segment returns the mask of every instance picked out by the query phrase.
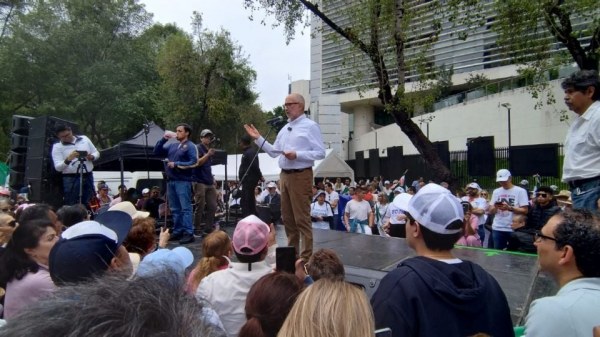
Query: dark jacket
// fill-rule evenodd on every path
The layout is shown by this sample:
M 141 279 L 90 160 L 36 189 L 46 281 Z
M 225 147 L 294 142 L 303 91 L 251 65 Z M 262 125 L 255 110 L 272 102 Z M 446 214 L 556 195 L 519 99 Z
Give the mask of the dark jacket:
M 259 166 L 259 160 L 258 155 L 255 159 L 253 163 L 252 161 L 257 151 L 251 146 L 245 148 L 243 152 L 241 162 L 238 173 L 238 179 L 242 179 L 247 170 L 249 171 L 244 179 L 243 178 L 242 185 L 245 187 L 249 187 L 253 190 L 258 184 L 258 182 L 262 176 L 262 173 Z
M 165 165 L 168 178 L 173 181 L 191 181 L 192 179 L 193 166 L 197 163 L 198 157 L 198 153 L 195 144 L 188 140 L 183 143 L 174 143 L 165 148 L 164 146 L 167 141 L 165 138 L 161 138 L 154 147 L 154 154 L 158 156 L 166 156 L 168 160 L 175 163 L 176 167 L 170 168 Z
M 209 157 L 206 162 L 201 165 L 196 167 L 193 171 L 193 181 L 207 185 L 212 185 L 214 182 L 214 178 L 212 174 L 212 158 Z M 199 154 L 198 157 L 200 158 L 204 156 L 208 152 L 208 148 L 202 144 L 198 144 L 197 149 Z
M 272 195 L 268 194 L 264 197 L 263 203 L 266 204 L 270 205 L 271 204 L 281 204 L 281 197 L 279 193 L 275 193 L 275 195 L 271 196 Z
M 545 206 L 541 206 L 537 203 L 532 207 L 530 207 L 527 216 L 527 220 L 526 225 L 522 229 L 523 231 L 533 233 L 543 227 L 550 217 L 557 213 L 560 209 L 555 203 L 552 202 Z
M 396 269 L 389 272 L 382 280 L 371 301 L 375 316 L 376 328 L 390 327 L 394 336 L 419 336 L 423 337 L 454 336 L 470 336 L 480 332 L 496 337 L 514 336 L 509 306 L 505 295 L 495 279 L 479 266 L 468 261 L 456 264 L 451 264 L 424 257 L 414 257 L 403 261 Z

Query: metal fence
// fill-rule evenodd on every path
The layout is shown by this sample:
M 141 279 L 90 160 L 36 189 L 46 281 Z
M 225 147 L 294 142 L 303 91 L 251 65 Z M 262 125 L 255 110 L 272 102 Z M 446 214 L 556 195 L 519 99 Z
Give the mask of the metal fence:
M 485 189 L 492 190 L 499 187 L 495 180 L 495 176 L 468 176 L 467 151 L 463 151 L 450 151 L 450 169 L 453 175 L 458 179 L 460 186 L 465 186 L 470 182 L 477 181 L 480 186 Z M 516 184 L 523 180 L 528 180 L 531 189 L 539 178 L 539 184 L 547 186 L 555 185 L 561 189 L 568 189 L 567 185 L 561 182 L 560 177 L 548 176 L 541 176 L 537 178 L 533 176 L 513 176 L 512 182 Z M 495 164 L 496 170 L 504 168 L 509 168 L 509 154 L 508 147 L 495 148 Z M 563 157 L 563 145 L 559 145 L 559 167 L 562 167 Z

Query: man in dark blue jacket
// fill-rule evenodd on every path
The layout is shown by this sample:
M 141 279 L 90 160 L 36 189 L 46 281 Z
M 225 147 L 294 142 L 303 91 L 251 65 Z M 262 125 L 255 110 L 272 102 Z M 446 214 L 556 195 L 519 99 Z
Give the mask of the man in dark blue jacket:
M 195 144 L 189 140 L 190 135 L 192 131 L 188 124 L 183 123 L 176 126 L 176 137 L 177 142 L 165 146 L 168 140 L 173 137 L 171 132 L 166 132 L 164 137 L 157 142 L 154 149 L 154 155 L 167 156 L 166 173 L 168 178 L 167 191 L 168 202 L 173 219 L 173 229 L 170 241 L 179 240 L 180 244 L 186 244 L 194 241 L 193 230 L 192 207 L 192 168 L 195 167 L 198 161 L 198 152 Z
M 200 142 L 197 146 L 198 156 L 199 157 L 197 166 L 193 171 L 193 179 L 194 201 L 195 205 L 194 224 L 195 230 L 197 235 L 202 235 L 210 233 L 213 229 L 215 214 L 217 210 L 217 193 L 212 172 L 212 160 L 215 150 L 209 147 L 214 139 L 214 135 L 212 131 L 208 129 L 203 129 L 200 135 Z
M 469 336 L 481 333 L 497 337 L 514 336 L 509 307 L 505 295 L 495 279 L 478 265 L 468 261 L 461 260 L 453 256 L 452 249 L 454 244 L 462 234 L 463 222 L 463 211 L 459 200 L 442 186 L 431 183 L 421 188 L 407 204 L 406 240 L 418 256 L 407 259 L 383 278 L 371 301 L 374 311 L 377 328 L 389 327 L 392 331 L 393 336 L 417 336 L 421 337 L 446 336 Z

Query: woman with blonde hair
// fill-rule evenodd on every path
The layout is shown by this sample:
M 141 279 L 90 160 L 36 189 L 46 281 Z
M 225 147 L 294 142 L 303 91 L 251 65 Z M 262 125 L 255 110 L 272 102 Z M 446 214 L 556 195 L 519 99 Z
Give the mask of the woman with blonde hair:
M 374 318 L 371 306 L 364 291 L 356 286 L 343 281 L 333 281 L 326 279 L 321 279 L 302 292 L 296 301 L 279 332 L 278 337 L 363 337 L 374 336 Z
M 223 231 L 218 230 L 211 233 L 203 239 L 202 246 L 202 257 L 197 264 L 188 277 L 186 285 L 186 291 L 190 294 L 194 295 L 202 279 L 215 271 L 228 268 L 230 262 L 229 258 L 232 253 L 232 246 L 230 237 Z

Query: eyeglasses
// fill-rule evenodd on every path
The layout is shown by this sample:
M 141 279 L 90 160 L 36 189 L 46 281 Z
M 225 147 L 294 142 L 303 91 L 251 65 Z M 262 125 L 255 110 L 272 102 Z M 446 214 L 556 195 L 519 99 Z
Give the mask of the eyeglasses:
M 288 103 L 285 103 L 284 105 L 285 107 L 289 107 L 296 104 L 300 104 L 297 102 L 292 102 Z
M 541 241 L 542 239 L 555 241 L 556 243 L 557 239 L 549 236 L 547 236 L 541 233 L 539 230 L 535 232 L 534 236 L 534 240 L 537 242 Z
M 540 197 L 545 198 L 547 197 L 547 194 L 545 193 L 538 193 L 537 192 L 536 197 Z

